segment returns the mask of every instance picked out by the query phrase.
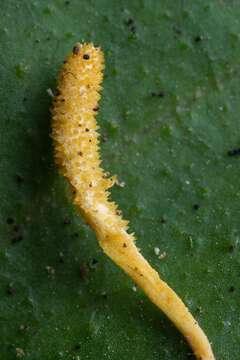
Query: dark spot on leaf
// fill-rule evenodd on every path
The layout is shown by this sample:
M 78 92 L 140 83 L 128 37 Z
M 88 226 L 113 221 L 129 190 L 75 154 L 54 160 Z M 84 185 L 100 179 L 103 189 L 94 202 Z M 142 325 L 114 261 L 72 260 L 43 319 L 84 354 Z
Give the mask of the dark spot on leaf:
M 93 258 L 89 263 L 89 267 L 93 269 L 97 267 L 98 261 L 96 258 Z
M 193 207 L 194 210 L 198 210 L 200 207 L 200 205 L 198 204 L 194 204 Z
M 160 92 L 151 92 L 151 96 L 153 97 L 157 97 L 162 98 L 166 95 L 165 94 L 163 91 L 158 91 Z
M 126 25 L 129 26 L 133 24 L 134 22 L 135 21 L 131 18 L 128 18 L 125 22 Z
M 182 30 L 179 28 L 175 26 L 173 28 L 174 32 L 178 35 L 181 35 L 182 34 Z
M 66 219 L 63 221 L 63 225 L 70 225 L 71 224 L 71 220 L 70 219 Z
M 234 286 L 230 286 L 229 288 L 229 292 L 234 292 L 235 291 L 235 287 Z
M 108 138 L 107 134 L 103 134 L 102 136 L 102 140 L 103 142 L 107 142 Z
M 187 356 L 187 358 L 191 360 L 191 359 L 194 360 L 195 359 L 195 355 L 192 353 L 188 353 Z M 199 360 L 201 360 L 200 358 Z
M 17 236 L 13 238 L 12 237 L 11 243 L 14 244 L 22 241 L 23 239 L 22 235 L 19 235 Z
M 65 262 L 64 259 L 64 255 L 61 251 L 59 254 L 59 263 L 63 264 Z
M 87 268 L 86 264 L 81 264 L 79 267 L 79 274 L 81 279 L 85 279 L 87 277 L 88 273 L 88 266 Z
M 18 232 L 20 229 L 19 225 L 14 225 L 13 230 L 16 232 Z
M 22 176 L 18 174 L 16 176 L 16 180 L 18 183 L 22 183 L 24 180 Z
M 235 248 L 234 244 L 231 244 L 228 249 L 229 252 L 232 253 L 234 252 Z
M 135 25 L 133 25 L 130 27 L 130 31 L 134 34 L 136 33 L 136 29 Z
M 161 217 L 163 218 L 160 218 L 160 222 L 161 224 L 165 224 L 167 221 L 165 217 Z
M 126 20 L 125 23 L 129 28 L 132 33 L 135 34 L 136 30 L 136 27 L 133 19 L 131 18 L 130 18 Z
M 12 225 L 14 223 L 14 219 L 10 217 L 8 218 L 7 219 L 7 224 Z
M 104 299 L 106 300 L 107 298 L 107 293 L 105 292 L 104 291 L 101 295 L 103 298 Z
M 8 285 L 7 287 L 7 291 L 6 289 L 8 295 L 11 295 L 12 296 L 16 294 L 16 290 L 12 285 Z
M 25 324 L 21 324 L 19 328 L 20 331 L 23 332 L 24 332 L 29 330 L 29 326 Z
M 240 148 L 234 148 L 236 149 L 232 149 L 227 152 L 227 154 L 229 157 L 233 157 L 238 156 L 240 155 Z
M 201 42 L 203 40 L 202 36 L 199 35 L 194 37 L 194 41 L 197 43 Z

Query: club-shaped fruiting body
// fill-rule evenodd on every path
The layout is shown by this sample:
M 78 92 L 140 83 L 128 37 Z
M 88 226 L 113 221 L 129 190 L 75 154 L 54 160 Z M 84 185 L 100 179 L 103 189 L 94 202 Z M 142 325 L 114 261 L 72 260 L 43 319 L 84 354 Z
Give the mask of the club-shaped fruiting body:
M 129 275 L 144 291 L 151 301 L 157 305 L 172 321 L 185 337 L 191 346 L 197 359 L 206 360 L 215 360 L 210 344 L 205 334 L 176 293 L 162 280 L 158 274 L 143 257 L 135 245 L 134 235 L 127 232 L 128 222 L 122 219 L 116 204 L 109 200 L 109 189 L 114 183 L 114 177 L 110 178 L 101 167 L 98 128 L 95 118 L 98 110 L 99 93 L 103 77 L 104 57 L 101 49 L 96 47 L 92 44 L 76 44 L 72 52 L 64 63 L 58 78 L 57 94 L 54 99 L 52 109 L 52 134 L 55 160 L 61 172 L 69 181 L 73 188 L 74 203 L 80 212 L 95 231 L 101 247 L 105 253 Z

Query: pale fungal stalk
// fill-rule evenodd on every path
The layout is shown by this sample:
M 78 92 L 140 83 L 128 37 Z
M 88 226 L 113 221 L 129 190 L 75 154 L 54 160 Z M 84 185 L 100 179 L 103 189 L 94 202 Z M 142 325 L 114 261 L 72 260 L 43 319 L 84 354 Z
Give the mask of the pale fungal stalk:
M 69 181 L 73 188 L 74 202 L 81 213 L 94 230 L 104 252 L 130 276 L 143 290 L 150 299 L 154 303 L 168 316 L 189 342 L 197 359 L 206 360 L 214 360 L 214 356 L 209 342 L 206 336 L 187 308 L 178 296 L 165 282 L 161 280 L 158 274 L 143 257 L 135 245 L 135 237 L 127 232 L 128 222 L 122 219 L 116 204 L 108 200 L 109 194 L 108 190 L 114 183 L 114 178 L 108 178 L 101 166 L 97 128 L 98 128 L 95 118 L 98 110 L 99 93 L 103 77 L 104 59 L 102 51 L 91 44 L 75 44 L 73 51 L 64 63 L 59 76 L 57 89 L 58 93 L 54 99 L 52 110 L 52 135 L 54 146 L 56 162 L 61 172 Z

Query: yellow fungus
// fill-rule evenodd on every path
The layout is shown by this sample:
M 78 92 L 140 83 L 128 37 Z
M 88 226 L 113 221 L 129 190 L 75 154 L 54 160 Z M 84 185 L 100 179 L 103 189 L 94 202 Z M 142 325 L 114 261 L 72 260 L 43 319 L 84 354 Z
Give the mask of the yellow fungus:
M 54 99 L 52 109 L 52 136 L 54 144 L 54 152 L 55 160 L 62 174 L 68 179 L 74 190 L 74 202 L 77 208 L 94 230 L 100 245 L 105 253 L 129 275 L 143 290 L 153 303 L 162 310 L 182 333 L 190 344 L 197 359 L 206 360 L 215 360 L 209 341 L 197 322 L 179 297 L 160 277 L 140 253 L 135 244 L 134 235 L 127 232 L 128 222 L 122 219 L 116 204 L 108 199 L 109 195 L 108 189 L 117 181 L 114 177 L 109 178 L 101 167 L 99 148 L 99 136 L 97 131 L 98 127 L 95 119 L 98 109 L 99 94 L 103 77 L 104 57 L 101 49 L 91 44 L 82 44 L 77 43 L 74 47 L 72 52 L 64 63 L 58 78 L 57 94 Z

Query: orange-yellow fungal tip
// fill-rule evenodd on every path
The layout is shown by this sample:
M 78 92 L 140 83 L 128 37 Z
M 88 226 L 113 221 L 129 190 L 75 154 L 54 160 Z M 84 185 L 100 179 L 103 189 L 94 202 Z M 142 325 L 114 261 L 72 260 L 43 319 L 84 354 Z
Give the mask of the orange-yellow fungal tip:
M 54 99 L 52 109 L 52 134 L 55 160 L 61 172 L 69 181 L 73 187 L 74 201 L 78 209 L 95 231 L 100 244 L 106 254 L 117 264 L 144 290 L 146 294 L 173 322 L 187 339 L 193 350 L 197 359 L 206 360 L 215 360 L 210 344 L 205 334 L 176 293 L 161 279 L 158 274 L 142 256 L 134 243 L 134 235 L 127 232 L 128 222 L 122 219 L 121 214 L 114 202 L 108 201 L 109 194 L 108 190 L 116 181 L 115 177 L 109 178 L 102 168 L 99 151 L 99 136 L 97 132 L 98 127 L 95 118 L 98 108 L 100 97 L 99 93 L 103 77 L 104 61 L 103 51 L 92 44 L 81 44 L 77 43 L 61 69 L 58 80 L 57 93 Z

